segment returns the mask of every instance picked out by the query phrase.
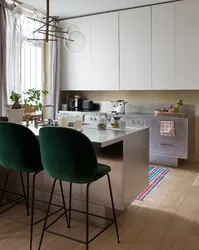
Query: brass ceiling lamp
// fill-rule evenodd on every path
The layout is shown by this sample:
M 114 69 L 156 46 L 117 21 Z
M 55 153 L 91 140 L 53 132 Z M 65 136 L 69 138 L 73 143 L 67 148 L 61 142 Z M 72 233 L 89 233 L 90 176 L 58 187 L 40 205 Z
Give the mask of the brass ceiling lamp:
M 58 41 L 59 39 L 63 40 L 66 49 L 72 52 L 76 52 L 80 51 L 84 48 L 86 43 L 84 35 L 79 31 L 77 26 L 72 25 L 68 29 L 64 30 L 56 25 L 57 19 L 60 17 L 56 16 L 50 16 L 50 0 L 46 0 L 46 13 L 45 17 L 41 12 L 26 4 L 19 4 L 15 7 L 13 11 L 15 18 L 15 22 L 19 32 L 19 40 L 22 45 L 26 44 L 33 45 L 40 42 Z

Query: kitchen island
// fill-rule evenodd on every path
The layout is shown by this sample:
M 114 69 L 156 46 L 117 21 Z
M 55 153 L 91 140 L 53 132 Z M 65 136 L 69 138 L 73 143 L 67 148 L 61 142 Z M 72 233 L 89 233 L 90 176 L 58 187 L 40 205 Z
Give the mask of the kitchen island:
M 148 174 L 149 160 L 149 129 L 144 127 L 128 128 L 124 131 L 119 131 L 111 129 L 103 130 L 99 130 L 93 127 L 83 126 L 83 132 L 91 141 L 97 154 L 98 162 L 109 165 L 112 170 L 110 174 L 115 204 L 115 207 L 118 213 L 125 210 L 131 203 L 149 184 Z M 108 190 L 107 178 L 103 178 L 92 184 L 90 190 L 90 212 L 103 216 L 112 216 L 111 208 L 110 197 Z M 52 179 L 47 176 L 43 171 L 37 176 L 36 187 L 36 198 L 40 199 L 44 201 L 48 201 L 52 183 Z M 72 205 L 74 209 L 83 210 L 85 209 L 85 196 L 86 192 L 85 185 L 73 184 Z M 18 190 L 21 191 L 20 183 L 20 179 L 15 176 L 10 181 L 9 188 L 16 191 L 16 181 L 18 184 Z M 62 204 L 59 186 L 56 186 L 54 198 L 54 203 Z M 66 201 L 69 191 L 69 183 L 63 183 L 66 199 Z M 93 224 L 102 225 L 98 218 L 91 217 L 91 221 Z M 31 127 L 29 128 L 39 137 L 39 128 Z M 35 204 L 41 209 L 45 209 L 47 205 L 40 203 Z M 75 214 L 75 218 L 81 219 L 82 215 Z

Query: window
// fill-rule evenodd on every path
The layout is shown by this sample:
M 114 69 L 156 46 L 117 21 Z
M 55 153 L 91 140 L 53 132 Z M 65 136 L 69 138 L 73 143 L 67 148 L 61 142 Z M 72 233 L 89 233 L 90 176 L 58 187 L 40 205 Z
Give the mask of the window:
M 44 43 L 37 43 L 33 45 L 27 45 L 21 46 L 19 41 L 20 35 L 17 29 L 13 14 L 10 10 L 7 10 L 7 70 L 7 79 L 8 85 L 7 87 L 8 103 L 10 103 L 9 99 L 11 91 L 16 91 L 14 92 L 22 93 L 30 88 L 40 89 L 40 90 L 44 88 Z M 25 26 L 27 32 L 29 26 L 31 31 L 32 28 L 31 23 Z
M 31 47 L 30 46 L 26 46 L 21 48 L 20 58 L 21 62 L 21 86 L 19 86 L 21 92 L 23 92 L 30 88 L 41 89 L 39 90 L 43 89 L 44 69 L 44 63 L 43 46 L 39 45 L 35 45 Z

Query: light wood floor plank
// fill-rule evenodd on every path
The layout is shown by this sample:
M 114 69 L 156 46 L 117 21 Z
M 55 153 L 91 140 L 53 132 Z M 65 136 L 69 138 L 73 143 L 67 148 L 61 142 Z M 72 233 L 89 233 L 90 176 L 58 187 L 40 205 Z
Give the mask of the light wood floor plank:
M 120 234 L 121 244 L 117 244 L 114 225 L 105 232 L 90 244 L 90 250 L 107 250 L 111 249 L 116 250 L 199 250 L 199 179 L 198 174 L 199 170 L 199 166 L 198 162 L 190 163 L 185 162 L 181 168 L 173 168 L 171 172 L 157 188 L 149 195 L 145 201 L 134 201 L 125 212 L 121 214 L 118 220 Z M 1 218 L 0 219 L 0 250 L 29 250 L 29 228 L 23 225 Z M 64 239 L 51 234 L 46 233 L 43 241 L 42 250 L 84 250 L 85 246 L 76 242 Z M 51 227 L 52 230 L 81 239 L 85 239 L 85 225 L 79 222 L 73 221 L 71 230 L 67 229 L 65 218 L 63 218 Z M 7 214 L 16 216 L 17 218 L 29 221 L 24 206 L 18 206 L 12 210 L 7 212 Z M 34 230 L 33 250 L 37 250 L 40 238 L 40 234 L 43 223 L 39 223 Z M 90 238 L 100 230 L 92 226 L 90 228 Z M 36 210 L 35 218 L 40 218 L 45 214 Z

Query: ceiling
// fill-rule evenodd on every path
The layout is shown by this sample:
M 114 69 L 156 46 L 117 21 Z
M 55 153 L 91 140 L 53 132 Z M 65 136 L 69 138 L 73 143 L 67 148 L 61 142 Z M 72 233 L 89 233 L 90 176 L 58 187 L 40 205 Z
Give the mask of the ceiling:
M 171 0 L 50 0 L 50 14 L 54 16 L 60 16 L 60 18 L 66 18 L 85 15 L 107 11 L 127 8 L 155 3 L 166 2 L 173 1 Z M 19 1 L 30 5 L 40 10 L 45 11 L 46 7 L 46 0 L 21 0 Z

